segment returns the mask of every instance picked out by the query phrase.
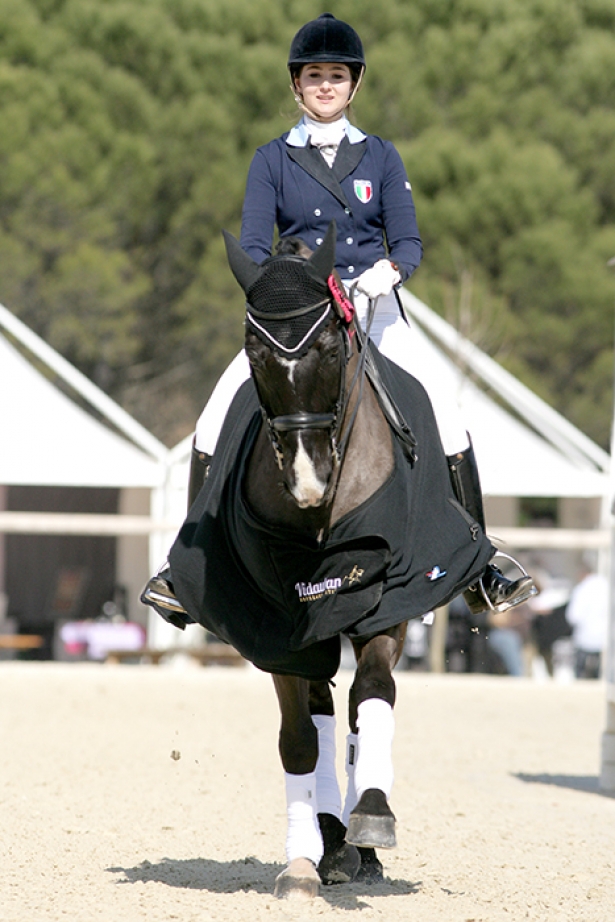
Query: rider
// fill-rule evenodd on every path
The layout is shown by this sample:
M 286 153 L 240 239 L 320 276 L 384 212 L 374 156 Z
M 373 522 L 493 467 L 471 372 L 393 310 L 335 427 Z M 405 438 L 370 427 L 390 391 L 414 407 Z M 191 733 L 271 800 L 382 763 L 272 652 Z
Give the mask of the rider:
M 429 369 L 400 306 L 396 289 L 410 277 L 421 261 L 422 251 L 411 190 L 401 158 L 391 142 L 366 134 L 350 123 L 346 115 L 364 76 L 365 60 L 361 40 L 352 27 L 327 12 L 302 27 L 292 41 L 288 63 L 292 91 L 303 116 L 293 129 L 256 151 L 248 174 L 240 241 L 244 250 L 259 264 L 270 256 L 276 225 L 281 237 L 299 236 L 313 251 L 319 246 L 332 219 L 337 223 L 336 270 L 348 288 L 353 287 L 357 318 L 383 354 L 420 380 L 431 398 L 456 497 L 483 529 L 485 524 L 478 472 L 472 447 L 453 401 L 429 380 Z M 319 864 L 324 839 L 325 857 L 319 868 L 323 881 L 351 879 L 356 872 L 356 851 L 345 843 L 346 830 L 357 812 L 373 812 L 363 799 L 389 795 L 393 778 L 390 754 L 393 735 L 393 702 L 376 697 L 360 702 L 346 745 L 347 796 L 343 810 L 335 772 L 335 716 L 327 707 L 316 707 L 312 719 L 318 734 L 318 760 L 314 774 L 286 775 L 288 809 L 287 857 L 299 855 Z M 191 462 L 189 505 L 193 502 L 205 479 L 225 416 L 237 389 L 251 373 L 243 350 L 223 374 L 197 424 Z M 536 592 L 530 576 L 511 581 L 490 563 L 478 584 L 463 594 L 474 613 L 493 607 L 503 610 L 518 604 Z M 141 598 L 178 626 L 190 620 L 174 596 L 168 570 L 152 579 Z M 378 876 L 382 869 L 372 848 L 362 849 L 361 874 Z M 370 302 L 377 305 L 369 321 Z M 320 828 L 316 828 L 315 800 Z
M 366 327 L 370 299 L 378 299 L 368 333 L 382 354 L 419 379 L 431 398 L 457 499 L 485 531 L 484 513 L 478 471 L 472 446 L 454 400 L 430 377 L 432 372 L 401 309 L 397 291 L 420 264 L 422 250 L 411 189 L 401 158 L 392 143 L 365 133 L 349 122 L 347 113 L 365 72 L 364 48 L 355 29 L 326 12 L 301 28 L 292 41 L 288 62 L 292 91 L 303 116 L 295 128 L 257 150 L 248 174 L 240 241 L 243 248 L 258 264 L 270 256 L 276 224 L 281 237 L 298 236 L 312 249 L 319 247 L 332 218 L 337 226 L 336 268 L 347 287 L 355 286 L 354 302 L 359 322 Z M 225 415 L 236 391 L 251 373 L 243 349 L 223 374 L 197 423 L 191 461 L 189 506 L 196 497 L 207 473 Z M 473 614 L 496 606 L 500 611 L 518 604 L 536 592 L 529 575 L 511 582 L 491 563 L 478 584 L 463 594 Z M 146 588 L 144 601 L 154 601 L 171 611 L 182 612 L 161 572 Z

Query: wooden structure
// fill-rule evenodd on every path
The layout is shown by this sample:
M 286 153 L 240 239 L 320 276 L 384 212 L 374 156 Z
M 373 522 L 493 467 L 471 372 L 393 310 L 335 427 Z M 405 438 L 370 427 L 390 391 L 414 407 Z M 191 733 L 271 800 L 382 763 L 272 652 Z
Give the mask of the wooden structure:
M 43 645 L 44 639 L 41 635 L 0 634 L 0 650 L 6 651 L 17 652 L 30 651 L 36 649 L 40 649 Z
M 164 660 L 179 655 L 186 656 L 205 666 L 211 665 L 242 666 L 246 664 L 246 660 L 231 646 L 224 643 L 213 642 L 199 646 L 179 646 L 162 649 L 157 649 L 145 647 L 140 650 L 132 651 L 122 650 L 108 651 L 104 663 L 116 665 L 127 662 L 134 662 L 158 665 Z

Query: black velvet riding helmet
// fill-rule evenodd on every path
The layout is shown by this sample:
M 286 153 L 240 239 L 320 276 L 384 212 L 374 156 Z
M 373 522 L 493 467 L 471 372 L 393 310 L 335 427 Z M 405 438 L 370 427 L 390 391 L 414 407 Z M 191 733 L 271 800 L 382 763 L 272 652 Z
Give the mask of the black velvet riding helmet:
M 288 65 L 291 71 L 309 63 L 326 62 L 343 63 L 349 65 L 357 65 L 361 68 L 365 68 L 365 59 L 362 43 L 356 31 L 348 24 L 335 18 L 331 13 L 324 13 L 316 19 L 305 24 L 296 34 L 291 44 Z

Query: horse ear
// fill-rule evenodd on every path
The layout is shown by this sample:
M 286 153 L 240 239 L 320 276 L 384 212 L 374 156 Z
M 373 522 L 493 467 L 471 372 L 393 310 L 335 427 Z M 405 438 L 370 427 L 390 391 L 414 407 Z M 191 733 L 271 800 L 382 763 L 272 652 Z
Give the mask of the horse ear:
M 325 236 L 321 245 L 317 248 L 309 259 L 308 264 L 311 268 L 313 274 L 318 278 L 326 283 L 331 273 L 335 263 L 336 233 L 336 223 L 333 219 L 329 225 Z
M 236 279 L 246 294 L 260 274 L 260 266 L 244 251 L 235 237 L 225 230 L 223 230 L 223 234 L 226 247 L 228 261 L 231 269 Z

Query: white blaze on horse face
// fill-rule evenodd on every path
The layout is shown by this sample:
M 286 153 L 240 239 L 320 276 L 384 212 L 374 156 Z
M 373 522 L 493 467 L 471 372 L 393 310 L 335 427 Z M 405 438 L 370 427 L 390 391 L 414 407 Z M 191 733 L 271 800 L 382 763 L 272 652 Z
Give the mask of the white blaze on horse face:
M 298 439 L 298 445 L 293 464 L 295 483 L 291 492 L 300 508 L 306 508 L 312 506 L 317 506 L 321 504 L 326 492 L 327 486 L 318 476 L 312 460 L 304 448 L 300 433 Z
M 281 356 L 277 355 L 275 357 L 282 366 L 286 368 L 290 384 L 294 386 L 294 375 L 298 360 L 289 360 Z

